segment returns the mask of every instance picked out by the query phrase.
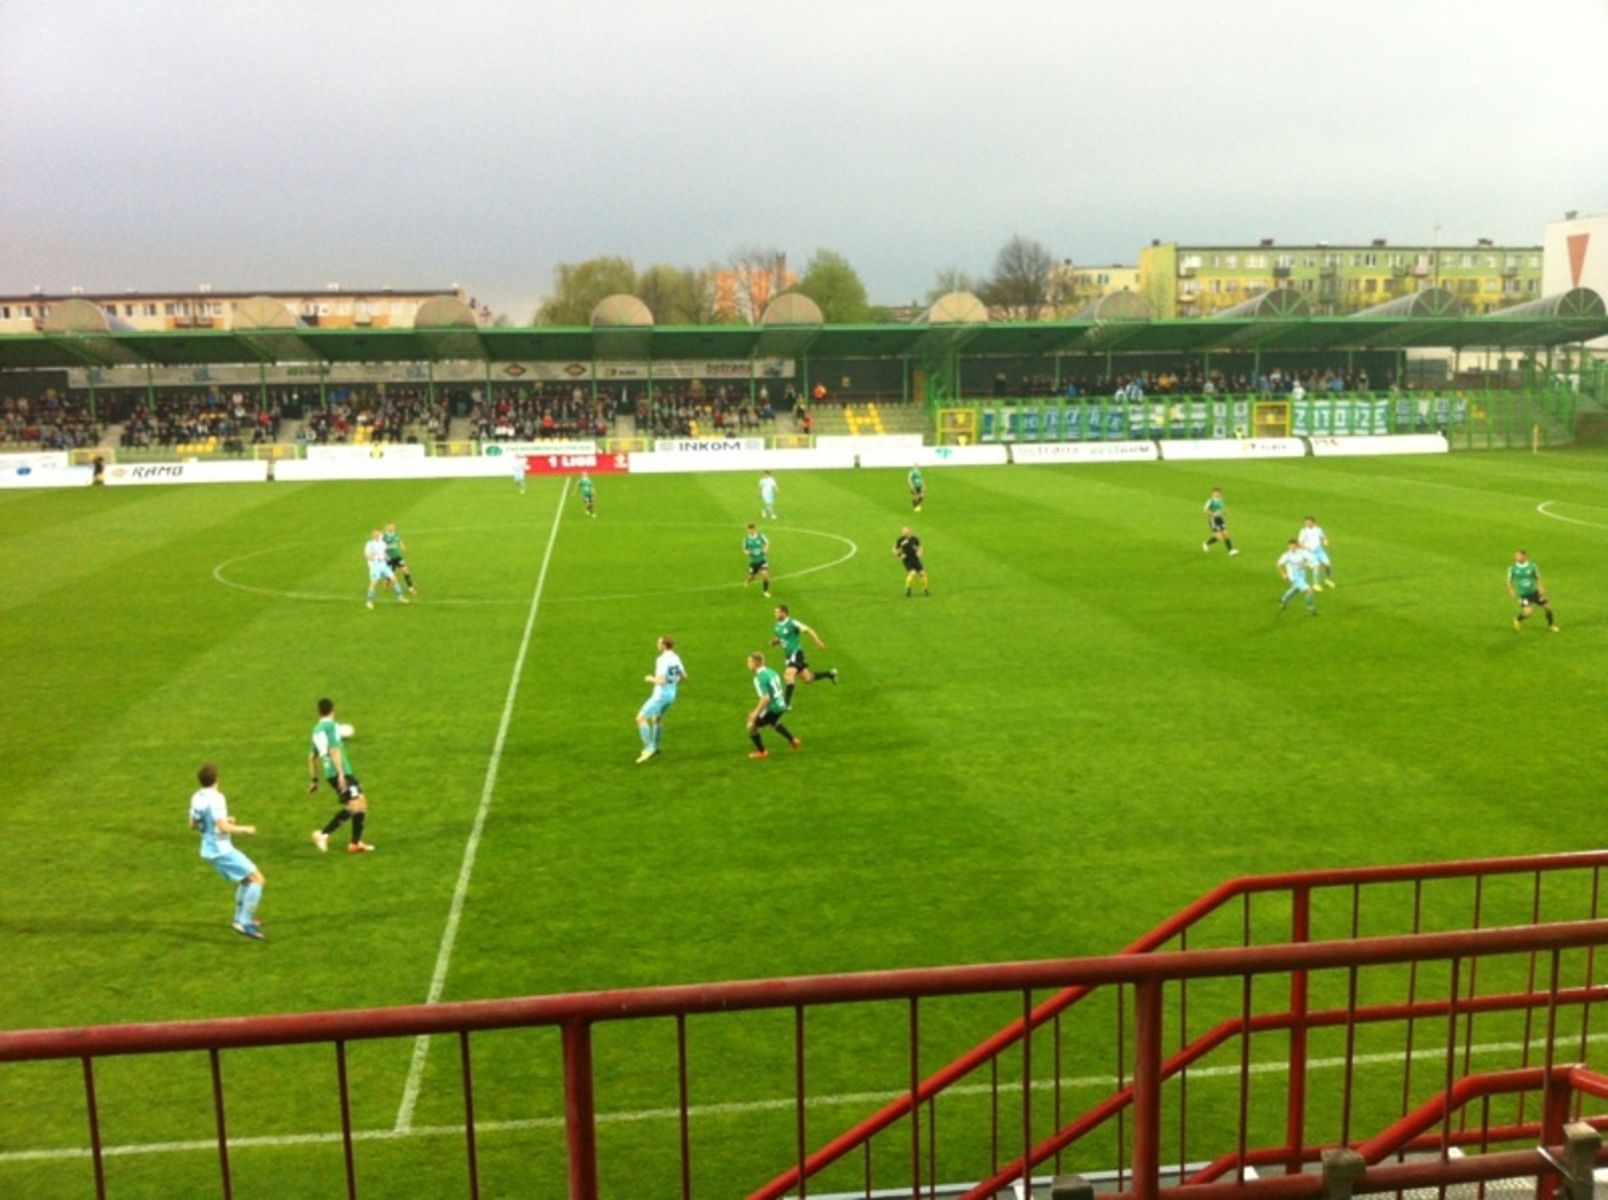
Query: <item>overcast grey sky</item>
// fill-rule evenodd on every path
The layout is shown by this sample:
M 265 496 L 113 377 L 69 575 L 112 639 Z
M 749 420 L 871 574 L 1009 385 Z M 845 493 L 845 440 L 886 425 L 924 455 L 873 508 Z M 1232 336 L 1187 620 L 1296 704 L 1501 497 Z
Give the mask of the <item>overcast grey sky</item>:
M 747 243 L 779 246 L 798 267 L 820 246 L 846 254 L 878 303 L 919 297 L 944 265 L 985 273 L 999 244 L 1018 231 L 1079 262 L 1132 262 L 1148 240 L 1416 240 L 1540 242 L 1544 222 L 1568 209 L 1608 211 L 1608 93 L 1600 68 L 1608 36 L 1608 0 L 1422 2 L 926 0 L 782 3 L 416 1 L 0 0 L 0 290 L 305 287 L 463 285 L 521 321 L 551 284 L 553 264 L 614 252 L 636 261 L 704 265 Z

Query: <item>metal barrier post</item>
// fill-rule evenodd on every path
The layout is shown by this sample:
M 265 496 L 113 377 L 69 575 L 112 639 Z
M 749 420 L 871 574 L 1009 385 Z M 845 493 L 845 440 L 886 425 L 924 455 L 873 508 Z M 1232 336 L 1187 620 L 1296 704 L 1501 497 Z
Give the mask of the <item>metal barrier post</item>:
M 563 1048 L 566 1128 L 569 1168 L 569 1200 L 598 1200 L 594 1083 L 591 1053 L 590 1025 L 585 1022 L 570 1022 L 563 1025 Z
M 1301 1174 L 1307 1075 L 1307 1020 L 1309 996 L 1308 971 L 1296 970 L 1290 975 L 1290 1011 L 1292 1020 L 1289 1037 L 1289 1077 L 1286 1140 L 1288 1151 L 1286 1174 Z M 1306 943 L 1310 937 L 1310 888 L 1296 887 L 1292 893 L 1293 905 L 1291 939 L 1292 943 Z
M 1592 1126 L 1584 1122 L 1569 1124 L 1565 1129 L 1565 1161 L 1570 1172 L 1567 1182 L 1570 1200 L 1592 1200 L 1594 1192 L 1594 1172 L 1598 1153 L 1602 1144 L 1602 1134 Z
M 1161 1102 L 1162 983 L 1158 980 L 1147 980 L 1136 985 L 1135 1012 L 1135 1037 L 1133 1179 L 1133 1200 L 1155 1200 L 1159 1189 Z

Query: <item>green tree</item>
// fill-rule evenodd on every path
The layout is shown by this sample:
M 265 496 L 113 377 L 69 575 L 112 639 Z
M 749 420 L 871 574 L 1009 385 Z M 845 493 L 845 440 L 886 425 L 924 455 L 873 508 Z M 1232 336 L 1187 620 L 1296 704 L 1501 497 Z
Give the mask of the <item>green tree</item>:
M 711 323 L 713 315 L 713 286 L 709 273 L 667 264 L 659 264 L 645 270 L 637 280 L 634 294 L 644 302 L 653 314 L 657 325 L 694 325 Z
M 635 293 L 636 275 L 632 263 L 625 258 L 604 256 L 577 263 L 561 263 L 554 270 L 554 294 L 543 303 L 537 314 L 538 324 L 576 326 L 588 324 L 593 310 L 599 302 L 608 296 L 620 293 Z
M 793 290 L 804 294 L 819 306 L 826 321 L 830 323 L 862 323 L 870 320 L 870 308 L 864 284 L 845 257 L 834 251 L 822 248 L 816 251 L 807 264 L 804 273 Z

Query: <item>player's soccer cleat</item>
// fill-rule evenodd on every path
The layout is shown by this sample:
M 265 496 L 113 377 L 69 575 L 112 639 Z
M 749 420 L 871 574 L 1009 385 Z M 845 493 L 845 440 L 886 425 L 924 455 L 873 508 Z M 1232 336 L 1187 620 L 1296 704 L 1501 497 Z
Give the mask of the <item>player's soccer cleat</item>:
M 375 851 L 376 847 L 371 844 L 364 842 L 353 842 L 348 845 L 347 850 L 349 854 L 363 853 Z
M 410 586 L 408 589 L 410 595 L 418 595 L 416 586 Z
M 802 744 L 801 739 L 795 738 L 790 741 L 790 748 L 795 751 L 799 750 Z
M 753 759 L 765 759 L 769 757 L 769 750 L 757 750 L 749 752 L 748 758 Z
M 312 840 L 316 847 L 321 853 L 327 852 L 329 839 L 328 835 L 321 830 L 314 830 L 312 833 Z
M 832 683 L 837 684 L 839 677 L 839 669 L 834 668 L 826 676 Z
M 636 764 L 643 764 L 656 755 L 657 751 L 652 749 L 645 748 L 639 754 L 636 760 Z
M 375 606 L 371 600 L 365 603 L 368 610 L 373 610 Z
M 1522 623 L 1520 619 L 1516 617 L 1512 622 L 1515 632 L 1522 632 Z
M 1228 556 L 1232 557 L 1234 556 L 1238 556 L 1239 552 L 1238 550 L 1228 550 Z
M 1203 542 L 1201 546 L 1203 553 L 1209 553 L 1210 545 L 1210 541 L 1206 542 Z
M 231 924 L 231 928 L 236 932 L 242 935 L 255 940 L 266 940 L 260 926 L 254 923 L 246 924 L 236 922 Z
M 1327 579 L 1323 585 L 1330 589 L 1334 589 L 1336 586 L 1335 582 L 1331 579 Z
M 1560 627 L 1555 624 L 1548 626 L 1550 632 L 1554 632 L 1555 633 L 1560 631 Z
M 409 603 L 408 598 L 398 595 L 398 603 L 405 605 Z

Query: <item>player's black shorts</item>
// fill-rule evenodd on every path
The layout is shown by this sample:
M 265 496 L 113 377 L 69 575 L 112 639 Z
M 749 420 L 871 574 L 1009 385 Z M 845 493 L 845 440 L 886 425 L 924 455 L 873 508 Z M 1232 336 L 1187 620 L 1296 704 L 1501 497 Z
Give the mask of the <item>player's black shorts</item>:
M 914 497 L 924 497 L 925 491 L 924 486 L 911 488 L 911 492 Z
M 786 712 L 776 712 L 767 709 L 767 711 L 759 717 L 755 723 L 756 728 L 761 728 L 771 726 L 778 724 Z
M 327 778 L 327 782 L 340 798 L 343 806 L 354 800 L 362 797 L 362 787 L 357 777 L 351 774 L 346 774 L 346 781 L 347 785 L 344 792 L 340 789 L 337 779 L 332 777 Z
M 787 655 L 784 666 L 804 672 L 808 667 L 803 647 Z
M 387 561 L 387 565 L 391 568 L 393 572 L 404 569 L 406 565 L 405 557 L 397 556 L 388 556 Z
M 902 560 L 904 568 L 907 572 L 920 572 L 924 569 L 922 561 L 919 557 L 911 558 L 907 557 Z
M 1219 515 L 1214 515 L 1209 518 L 1210 529 L 1215 533 L 1226 531 L 1226 517 Z
M 1548 606 L 1549 603 L 1546 597 L 1538 590 L 1533 592 L 1526 593 L 1519 595 L 1519 603 L 1523 606 L 1533 605 Z
M 768 561 L 763 558 L 754 562 L 750 562 L 748 569 L 748 575 L 751 578 L 768 569 Z

